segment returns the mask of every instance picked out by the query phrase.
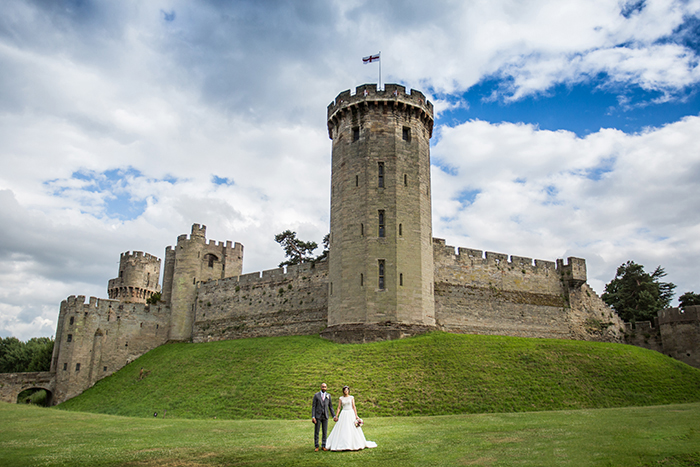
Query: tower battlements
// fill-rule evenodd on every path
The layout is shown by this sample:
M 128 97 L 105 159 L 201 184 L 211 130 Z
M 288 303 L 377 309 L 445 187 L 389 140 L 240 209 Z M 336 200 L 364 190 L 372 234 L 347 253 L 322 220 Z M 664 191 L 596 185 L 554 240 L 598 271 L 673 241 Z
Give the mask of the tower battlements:
M 146 303 L 149 298 L 154 294 L 160 292 L 160 287 L 159 283 L 161 260 L 157 257 L 153 255 L 139 251 L 128 251 L 120 254 L 119 276 L 108 281 L 108 298 L 130 303 Z
M 384 90 L 377 90 L 376 84 L 364 84 L 356 88 L 355 94 L 351 94 L 351 90 L 342 91 L 328 107 L 327 114 L 329 137 L 333 138 L 332 132 L 347 111 L 354 113 L 362 107 L 375 106 L 381 106 L 385 108 L 401 109 L 414 114 L 423 120 L 428 128 L 429 136 L 432 136 L 433 120 L 433 105 L 420 91 L 412 90 L 407 94 L 405 86 L 397 84 L 386 84 Z

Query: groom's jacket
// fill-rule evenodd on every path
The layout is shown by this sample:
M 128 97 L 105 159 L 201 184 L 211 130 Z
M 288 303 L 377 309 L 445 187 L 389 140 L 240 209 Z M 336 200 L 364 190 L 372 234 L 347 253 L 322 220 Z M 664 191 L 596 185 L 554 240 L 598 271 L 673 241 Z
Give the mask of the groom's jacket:
M 312 403 L 312 417 L 318 419 L 329 419 L 329 412 L 334 418 L 335 415 L 332 404 L 332 399 L 330 394 L 327 391 L 325 395 L 325 400 L 322 400 L 322 393 L 319 391 L 314 395 Z

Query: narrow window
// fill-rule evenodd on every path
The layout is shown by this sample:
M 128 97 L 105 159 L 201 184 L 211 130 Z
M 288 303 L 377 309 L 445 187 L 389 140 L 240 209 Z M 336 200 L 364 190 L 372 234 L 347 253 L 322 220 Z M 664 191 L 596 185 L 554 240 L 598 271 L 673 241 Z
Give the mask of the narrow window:
M 68 363 L 64 363 L 63 367 L 63 371 L 67 371 Z
M 364 225 L 365 224 L 361 223 L 361 236 L 364 236 Z
M 407 186 L 407 176 L 408 175 L 404 174 L 404 186 Z
M 80 365 L 81 365 L 80 363 L 76 363 L 75 371 L 77 372 L 80 371 Z
M 353 142 L 358 141 L 360 137 L 360 132 L 359 127 L 354 127 L 353 130 Z
M 379 226 L 378 231 L 378 236 L 381 237 L 385 237 L 385 211 L 383 210 L 379 210 L 378 213 Z
M 356 185 L 357 188 L 359 185 L 359 175 L 356 175 L 355 179 Z
M 384 163 L 379 161 L 378 166 L 378 187 L 383 188 L 384 186 Z
M 107 366 L 104 366 L 103 368 L 103 372 L 104 370 L 106 373 L 107 369 Z
M 330 283 L 330 295 L 332 295 L 333 291 L 333 283 Z
M 399 224 L 399 236 L 402 236 L 402 224 Z
M 196 284 L 196 277 L 193 277 L 193 284 Z
M 72 334 L 68 334 L 67 337 L 67 342 L 72 342 Z
M 215 256 L 210 254 L 208 257 L 208 266 L 209 268 L 213 268 L 214 262 L 216 258 Z
M 123 278 L 123 271 L 120 271 L 119 276 L 121 278 Z
M 403 286 L 403 275 L 404 274 L 400 273 L 400 286 Z
M 70 317 L 69 324 L 69 325 L 73 325 L 74 323 L 74 317 Z
M 385 289 L 385 260 L 378 260 L 378 268 L 379 276 L 378 285 L 381 290 Z
M 364 284 L 364 280 L 362 272 L 360 275 L 360 285 L 363 286 Z
M 403 132 L 402 137 L 404 141 L 410 142 L 411 140 L 411 131 L 409 127 L 403 127 Z

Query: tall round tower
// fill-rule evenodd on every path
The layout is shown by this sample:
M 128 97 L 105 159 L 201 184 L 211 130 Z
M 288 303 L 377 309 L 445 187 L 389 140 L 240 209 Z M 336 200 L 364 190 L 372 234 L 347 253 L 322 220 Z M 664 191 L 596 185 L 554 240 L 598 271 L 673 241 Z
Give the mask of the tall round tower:
M 321 335 L 338 342 L 361 342 L 402 337 L 426 331 L 435 325 L 434 311 L 429 142 L 433 126 L 433 107 L 420 92 L 413 90 L 408 95 L 403 85 L 387 84 L 384 91 L 377 91 L 376 85 L 358 86 L 353 96 L 349 90 L 341 93 L 328 107 L 328 129 L 332 144 L 331 237 L 329 263 L 328 327 Z

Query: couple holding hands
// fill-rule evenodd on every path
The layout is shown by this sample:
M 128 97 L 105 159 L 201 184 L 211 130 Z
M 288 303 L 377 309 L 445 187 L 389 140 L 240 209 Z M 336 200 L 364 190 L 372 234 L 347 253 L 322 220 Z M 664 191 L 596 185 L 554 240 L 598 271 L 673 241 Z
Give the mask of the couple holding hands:
M 343 396 L 339 397 L 337 415 L 334 411 L 331 396 L 327 391 L 327 385 L 323 383 L 320 391 L 315 394 L 312 401 L 312 421 L 314 425 L 314 437 L 315 451 L 319 451 L 319 430 L 322 429 L 322 438 L 321 449 L 325 451 L 329 450 L 333 451 L 356 450 L 377 447 L 376 443 L 366 440 L 361 427 L 364 422 L 358 417 L 353 396 L 349 395 L 349 386 L 343 386 Z M 336 423 L 331 432 L 330 436 L 327 436 L 328 421 L 331 414 Z

